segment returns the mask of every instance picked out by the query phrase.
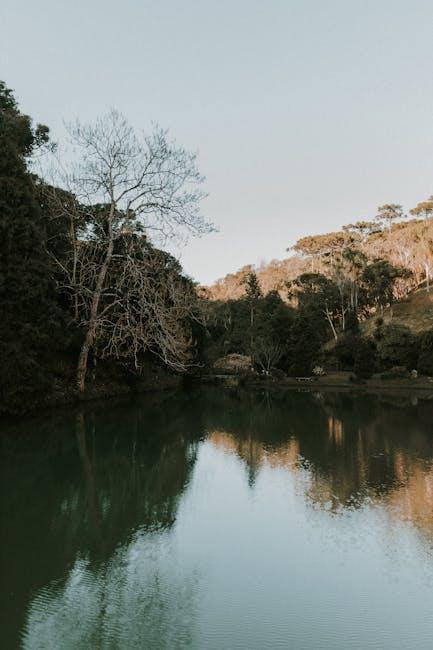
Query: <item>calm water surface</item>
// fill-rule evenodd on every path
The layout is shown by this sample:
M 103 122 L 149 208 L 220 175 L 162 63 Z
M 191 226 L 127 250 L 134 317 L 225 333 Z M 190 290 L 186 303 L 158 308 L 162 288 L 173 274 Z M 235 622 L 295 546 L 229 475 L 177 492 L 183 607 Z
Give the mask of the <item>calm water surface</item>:
M 433 649 L 433 404 L 421 401 L 335 394 L 287 392 L 283 394 L 239 393 L 211 389 L 152 396 L 89 406 L 82 412 L 65 412 L 2 426 L 2 532 L 1 549 L 2 615 L 1 648 L 47 649 L 279 649 Z

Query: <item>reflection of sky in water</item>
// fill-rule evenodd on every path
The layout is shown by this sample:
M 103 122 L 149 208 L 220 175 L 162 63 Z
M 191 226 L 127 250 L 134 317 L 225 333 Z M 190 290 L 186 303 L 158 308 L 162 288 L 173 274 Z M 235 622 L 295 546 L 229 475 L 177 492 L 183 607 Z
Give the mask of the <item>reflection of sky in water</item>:
M 68 576 L 66 583 L 41 590 L 30 607 L 23 648 L 49 648 L 140 647 L 145 638 L 147 647 L 159 647 L 162 640 L 165 647 L 188 646 L 194 622 L 189 618 L 195 609 L 191 601 L 197 592 L 196 578 L 193 570 L 190 575 L 177 566 L 176 554 L 172 544 L 176 541 L 167 532 L 136 536 L 129 546 L 119 549 L 108 562 L 95 568 L 84 559 L 77 559 Z
M 433 635 L 433 596 L 432 473 L 431 464 L 396 454 L 394 459 L 397 481 L 383 493 L 368 486 L 367 472 L 360 467 L 359 489 L 351 493 L 344 480 L 333 482 L 332 474 L 318 469 L 300 453 L 299 440 L 293 437 L 274 447 L 247 437 L 240 438 L 216 429 L 200 444 L 192 476 L 180 499 L 175 524 L 159 533 L 140 528 L 105 562 L 92 564 L 84 556 L 76 559 L 65 582 L 58 581 L 40 590 L 29 605 L 23 643 L 24 648 L 280 648 L 430 648 Z M 336 449 L 344 444 L 344 425 L 332 416 L 328 420 L 328 435 Z

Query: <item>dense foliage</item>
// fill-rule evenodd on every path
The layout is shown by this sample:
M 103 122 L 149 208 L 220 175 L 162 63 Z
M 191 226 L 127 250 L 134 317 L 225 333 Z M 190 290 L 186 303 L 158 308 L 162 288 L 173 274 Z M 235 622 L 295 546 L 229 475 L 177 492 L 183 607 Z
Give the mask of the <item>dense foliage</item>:
M 55 394 L 88 392 L 96 384 L 107 383 L 110 374 L 125 381 L 139 381 L 149 364 L 184 371 L 194 363 L 193 326 L 200 318 L 194 284 L 184 275 L 178 262 L 170 255 L 156 248 L 146 236 L 150 227 L 170 238 L 181 227 L 194 234 L 206 232 L 210 226 L 199 213 L 199 203 L 203 195 L 196 187 L 202 180 L 195 167 L 195 157 L 167 140 L 166 133 L 157 129 L 149 138 L 139 139 L 123 118 L 114 111 L 93 126 L 75 125 L 73 134 L 76 143 L 74 166 L 58 179 L 58 184 L 49 184 L 31 172 L 29 166 L 32 154 L 48 144 L 48 128 L 41 126 L 33 128 L 30 118 L 21 114 L 11 91 L 1 82 L 0 88 L 0 295 L 2 314 L 0 321 L 1 387 L 0 412 L 23 411 Z
M 155 231 L 169 240 L 180 227 L 199 235 L 212 228 L 200 215 L 199 204 L 204 195 L 198 187 L 202 179 L 195 168 L 195 157 L 168 140 L 166 133 L 160 130 L 141 140 L 115 110 L 94 125 L 76 125 L 70 134 L 76 145 L 75 166 L 50 184 L 30 172 L 29 161 L 36 150 L 45 150 L 50 140 L 47 126 L 33 126 L 29 117 L 21 113 L 11 91 L 0 82 L 0 298 L 3 316 L 0 320 L 1 388 L 0 412 L 25 410 L 56 390 L 82 394 L 110 376 L 136 382 L 152 363 L 178 373 L 201 367 L 207 372 L 216 361 L 231 354 L 244 356 L 248 368 L 265 376 L 283 374 L 303 376 L 326 369 L 349 370 L 364 379 L 379 371 L 433 373 L 433 330 L 427 328 L 419 335 L 403 325 L 381 319 L 385 311 L 392 316 L 393 303 L 421 285 L 429 292 L 433 260 L 433 197 L 410 210 L 417 219 L 408 222 L 400 204 L 381 205 L 374 219 L 346 225 L 341 231 L 300 239 L 293 248 L 297 254 L 284 263 L 274 263 L 256 270 L 249 266 L 209 288 L 198 290 L 173 257 L 155 247 L 149 237 Z M 374 314 L 375 328 L 367 332 L 362 323 Z
M 27 159 L 37 147 L 44 144 L 48 137 L 48 130 L 41 126 L 33 128 L 29 118 L 21 114 L 9 89 L 0 81 L 0 301 L 1 307 L 0 330 L 0 378 L 1 394 L 0 403 L 15 409 L 24 400 L 30 401 L 48 389 L 51 379 L 47 361 L 56 351 L 62 340 L 62 314 L 59 308 L 51 271 L 51 264 L 46 252 L 46 234 L 42 213 L 37 201 L 33 178 L 27 167 Z
M 253 369 L 263 374 L 283 372 L 296 376 L 309 376 L 318 368 L 351 371 L 364 380 L 374 373 L 399 367 L 401 374 L 414 370 L 427 374 L 433 374 L 433 330 L 416 334 L 410 328 L 392 321 L 385 323 L 382 317 L 377 317 L 374 329 L 369 335 L 363 326 L 363 321 L 372 315 L 382 314 L 386 307 L 391 315 L 397 280 L 408 276 L 408 269 L 394 266 L 386 260 L 376 259 L 369 263 L 366 258 L 356 280 L 350 272 L 342 273 L 340 267 L 336 275 L 313 272 L 303 273 L 294 280 L 287 282 L 285 295 L 275 291 L 263 294 L 256 274 L 250 270 L 245 279 L 245 295 L 236 300 L 211 301 L 205 291 L 203 295 L 207 340 L 203 361 L 209 365 L 225 355 L 236 353 L 250 356 Z M 352 251 L 352 259 L 357 251 Z
M 235 332 L 249 332 L 254 326 L 240 306 L 249 300 L 252 286 L 256 287 L 255 311 L 260 314 L 268 294 L 279 298 L 283 309 L 291 314 L 290 324 L 280 337 L 272 336 L 273 344 L 282 352 L 274 364 L 276 368 L 295 375 L 310 375 L 315 366 L 354 371 L 359 377 L 365 378 L 378 371 L 387 371 L 392 367 L 432 374 L 433 364 L 431 334 L 427 331 L 433 324 L 427 314 L 416 334 L 404 325 L 392 322 L 394 303 L 411 295 L 414 290 L 421 289 L 429 296 L 433 265 L 433 196 L 409 211 L 415 219 L 408 221 L 401 205 L 391 203 L 380 206 L 372 220 L 357 221 L 343 227 L 341 231 L 301 238 L 292 248 L 294 254 L 286 260 L 263 264 L 258 268 L 246 267 L 203 289 L 203 296 L 213 305 L 209 331 L 215 356 L 229 351 L 250 354 L 258 370 L 254 347 L 260 346 L 260 328 L 258 324 L 240 346 Z M 385 325 L 379 320 L 373 333 L 359 324 L 368 319 L 381 317 L 386 313 L 391 322 Z M 271 320 L 264 316 L 262 328 L 268 341 L 268 330 L 272 329 Z M 231 315 L 229 319 L 223 317 L 228 309 Z M 256 345 L 247 345 L 254 340 Z

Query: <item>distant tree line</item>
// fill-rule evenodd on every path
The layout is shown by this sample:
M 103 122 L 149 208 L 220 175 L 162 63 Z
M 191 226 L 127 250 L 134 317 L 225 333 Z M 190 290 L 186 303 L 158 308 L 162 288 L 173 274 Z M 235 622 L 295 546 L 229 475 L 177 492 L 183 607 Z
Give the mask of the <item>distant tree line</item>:
M 363 379 L 377 372 L 399 367 L 402 373 L 416 370 L 424 374 L 433 375 L 433 328 L 416 336 L 410 329 L 392 322 L 385 324 L 382 316 L 386 308 L 393 309 L 395 283 L 411 274 L 407 268 L 394 266 L 386 260 L 378 259 L 368 262 L 366 256 L 354 248 L 347 248 L 332 257 L 333 270 L 327 275 L 316 272 L 303 273 L 293 281 L 287 281 L 285 295 L 273 290 L 264 295 L 255 272 L 246 274 L 244 295 L 237 300 L 213 301 L 203 294 L 202 307 L 205 317 L 202 325 L 204 342 L 201 347 L 204 363 L 210 365 L 218 358 L 235 353 L 251 356 L 252 368 L 267 375 L 282 373 L 297 376 L 311 375 L 315 367 L 325 367 L 337 370 L 350 370 Z M 363 333 L 359 323 L 372 314 L 376 314 L 375 329 L 370 335 Z
M 375 260 L 384 260 L 396 267 L 404 267 L 408 272 L 395 283 L 393 291 L 395 297 L 400 299 L 419 287 L 425 287 L 429 292 L 433 271 L 433 196 L 421 202 L 406 214 L 399 204 L 386 204 L 378 208 L 376 216 L 371 219 L 358 220 L 343 226 L 340 231 L 303 237 L 287 250 L 292 254 L 284 260 L 273 260 L 268 263 L 263 263 L 255 268 L 248 266 L 226 276 L 207 288 L 207 294 L 215 300 L 239 299 L 244 293 L 244 281 L 247 274 L 255 270 L 261 287 L 265 293 L 276 289 L 283 297 L 287 281 L 293 281 L 302 274 L 307 272 L 320 273 L 330 278 L 341 265 L 341 254 L 344 253 L 346 267 L 352 255 L 354 267 L 363 266 L 363 259 L 369 264 Z
M 395 323 L 384 324 L 383 317 L 385 310 L 392 319 L 393 303 L 420 287 L 429 292 L 433 268 L 433 195 L 409 211 L 414 220 L 409 221 L 401 205 L 394 203 L 381 205 L 373 219 L 356 221 L 343 227 L 341 231 L 301 238 L 292 248 L 295 255 L 281 262 L 275 261 L 256 269 L 248 266 L 201 291 L 206 315 L 207 363 L 224 354 L 237 353 L 249 355 L 256 370 L 268 373 L 272 370 L 297 375 L 309 375 L 315 366 L 325 365 L 338 369 L 350 370 L 363 377 L 395 367 L 433 375 L 433 336 L 430 330 L 417 336 L 407 328 Z M 368 337 L 360 323 L 373 316 L 377 318 L 377 326 Z

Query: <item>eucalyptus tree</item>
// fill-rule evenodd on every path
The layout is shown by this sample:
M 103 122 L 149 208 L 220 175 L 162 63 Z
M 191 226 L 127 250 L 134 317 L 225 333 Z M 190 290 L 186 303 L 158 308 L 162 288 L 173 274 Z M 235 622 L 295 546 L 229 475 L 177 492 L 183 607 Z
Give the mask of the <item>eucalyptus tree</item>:
M 415 264 L 420 265 L 424 273 L 426 288 L 428 293 L 430 290 L 430 281 L 433 276 L 433 221 L 428 220 L 422 223 L 420 231 L 417 237 L 416 245 L 413 256 Z
M 433 194 L 427 200 L 419 203 L 412 209 L 410 211 L 410 215 L 417 217 L 421 217 L 425 220 L 430 219 L 433 215 Z
M 433 194 L 428 199 L 417 204 L 414 208 L 410 210 L 410 214 L 415 217 L 422 217 L 425 222 L 421 231 L 415 257 L 417 258 L 421 257 L 424 270 L 426 286 L 427 291 L 430 291 L 430 281 L 432 276 L 433 266 L 433 234 L 430 221 L 433 216 Z
M 407 216 L 404 212 L 403 207 L 399 204 L 390 203 L 378 207 L 378 211 L 375 220 L 380 223 L 385 223 L 389 231 L 391 232 L 393 222 L 404 218 Z
M 326 265 L 332 270 L 346 246 L 350 244 L 354 238 L 352 233 L 343 230 L 314 236 L 309 236 L 302 238 L 295 243 L 293 250 L 302 255 L 311 259 L 311 273 L 315 273 L 316 261 L 318 261 L 317 268 L 319 272 L 323 272 Z
M 79 394 L 84 392 L 90 352 L 96 352 L 101 341 L 106 341 L 107 331 L 112 331 L 104 350 L 115 355 L 129 355 L 137 361 L 138 348 L 144 349 L 148 334 L 157 320 L 160 325 L 158 351 L 166 362 L 178 368 L 185 364 L 184 354 L 176 355 L 176 331 L 167 327 L 168 320 L 173 326 L 173 317 L 160 320 L 162 305 L 177 305 L 172 315 L 180 311 L 185 317 L 185 309 L 180 307 L 179 283 L 173 282 L 173 274 L 162 275 L 169 284 L 166 288 L 167 300 L 158 302 L 155 289 L 159 284 L 153 272 L 156 257 L 149 254 L 148 238 L 164 243 L 180 236 L 201 235 L 211 230 L 212 226 L 201 214 L 200 204 L 205 195 L 201 188 L 203 178 L 197 170 L 196 157 L 169 139 L 166 131 L 156 127 L 149 136 L 138 135 L 121 114 L 113 110 L 93 124 L 75 123 L 68 128 L 73 148 L 69 165 L 58 164 L 60 192 L 52 191 L 53 213 L 69 220 L 71 245 L 68 260 L 58 261 L 64 273 L 66 287 L 71 293 L 79 323 L 83 330 L 83 339 L 78 360 L 76 378 Z M 64 202 L 64 191 L 76 199 L 72 202 Z M 114 268 L 120 281 L 120 288 L 114 279 Z
M 350 246 L 344 249 L 341 258 L 341 273 L 348 287 L 348 294 L 349 309 L 357 314 L 361 304 L 362 283 L 361 282 L 362 273 L 367 264 L 368 259 L 366 254 L 358 248 L 354 246 Z
M 307 236 L 300 239 L 296 242 L 292 248 L 295 252 L 300 254 L 305 257 L 309 258 L 311 262 L 311 273 L 321 270 L 322 260 L 323 256 L 328 254 L 329 248 L 326 234 L 316 236 Z
M 342 227 L 343 231 L 348 232 L 352 234 L 356 237 L 360 239 L 361 243 L 367 241 L 370 235 L 381 232 L 381 228 L 379 224 L 372 221 L 365 220 L 361 220 L 354 223 L 347 224 Z

